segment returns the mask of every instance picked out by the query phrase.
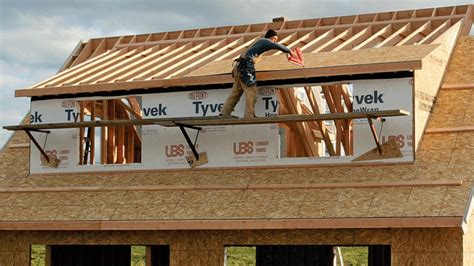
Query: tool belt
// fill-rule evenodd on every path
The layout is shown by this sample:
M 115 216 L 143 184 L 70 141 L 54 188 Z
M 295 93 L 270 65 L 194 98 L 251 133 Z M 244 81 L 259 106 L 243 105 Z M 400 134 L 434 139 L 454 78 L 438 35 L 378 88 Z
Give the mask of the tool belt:
M 256 76 L 254 63 L 252 59 L 247 59 L 241 57 L 233 61 L 238 62 L 238 63 L 237 67 L 240 75 L 240 80 L 247 86 L 252 86 L 256 84 Z

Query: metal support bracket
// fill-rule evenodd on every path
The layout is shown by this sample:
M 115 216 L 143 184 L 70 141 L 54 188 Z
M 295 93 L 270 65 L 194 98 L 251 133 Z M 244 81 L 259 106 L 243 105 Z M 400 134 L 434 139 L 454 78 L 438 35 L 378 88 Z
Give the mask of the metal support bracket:
M 25 132 L 40 152 L 44 158 L 47 162 L 47 163 L 51 163 L 50 162 L 49 158 L 43 149 L 39 144 L 32 134 L 29 132 L 32 131 L 49 134 L 50 132 L 49 130 L 33 129 L 27 129 L 29 130 L 24 130 Z
M 377 120 L 379 120 L 383 122 L 385 121 L 385 119 L 380 117 L 376 117 L 370 116 L 368 115 L 367 117 L 369 125 L 371 131 L 375 142 L 380 155 L 382 155 L 382 150 L 379 138 L 376 132 L 375 126 L 372 121 L 372 119 Z
M 196 149 L 195 147 L 195 143 L 192 142 L 188 134 L 187 133 L 185 128 L 189 128 L 191 129 L 198 130 L 198 132 L 203 128 L 199 127 L 178 123 L 175 123 L 180 129 L 188 145 L 191 149 L 196 160 L 199 160 L 199 154 Z
M 186 159 L 191 168 L 194 168 L 201 165 L 208 163 L 207 153 L 205 152 L 198 153 L 196 149 L 196 144 L 199 133 L 202 128 L 200 127 L 194 126 L 178 123 L 175 122 L 175 125 L 179 127 L 182 133 L 185 138 L 187 143 L 191 149 L 193 154 L 189 156 L 185 156 Z M 198 130 L 198 134 L 194 143 L 191 140 L 189 136 L 186 131 L 186 128 L 195 129 L 193 130 Z

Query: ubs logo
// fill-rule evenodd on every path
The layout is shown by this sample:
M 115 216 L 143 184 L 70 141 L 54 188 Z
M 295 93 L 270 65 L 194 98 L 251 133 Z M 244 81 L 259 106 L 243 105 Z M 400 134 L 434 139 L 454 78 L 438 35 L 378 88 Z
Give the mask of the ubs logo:
M 189 99 L 194 100 L 199 100 L 206 99 L 208 97 L 208 93 L 205 91 L 193 91 L 195 92 L 190 92 L 188 96 Z
M 176 144 L 172 145 L 166 145 L 165 147 L 165 151 L 166 157 L 170 158 L 171 157 L 179 157 L 184 156 L 185 152 L 185 148 L 183 144 Z
M 252 154 L 254 150 L 253 148 L 254 144 L 252 141 L 249 141 L 245 142 L 237 142 L 239 143 L 234 142 L 233 145 L 233 151 L 235 155 Z

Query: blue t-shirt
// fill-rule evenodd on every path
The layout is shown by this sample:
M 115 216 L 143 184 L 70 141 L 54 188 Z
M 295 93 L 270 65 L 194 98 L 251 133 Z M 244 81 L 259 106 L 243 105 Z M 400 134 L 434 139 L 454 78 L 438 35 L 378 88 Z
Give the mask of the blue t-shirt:
M 274 42 L 267 38 L 262 38 L 257 41 L 250 47 L 247 50 L 242 56 L 243 58 L 255 60 L 255 58 L 256 58 L 267 51 L 275 49 L 286 53 L 290 53 L 290 49 L 289 49 L 285 46 L 279 43 Z

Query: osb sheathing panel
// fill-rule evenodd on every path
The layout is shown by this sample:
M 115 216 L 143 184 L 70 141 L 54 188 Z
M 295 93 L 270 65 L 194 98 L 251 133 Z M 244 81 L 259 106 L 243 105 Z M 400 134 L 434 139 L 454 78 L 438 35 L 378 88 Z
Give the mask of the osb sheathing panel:
M 441 90 L 436 100 L 436 104 L 441 108 L 434 108 L 432 115 L 428 124 L 428 128 L 449 127 L 457 127 L 466 125 L 472 125 L 474 124 L 472 119 L 466 119 L 466 115 L 467 116 L 471 117 L 472 109 L 472 103 L 471 101 L 474 90 L 458 90 L 454 91 L 446 90 Z
M 114 244 L 147 245 L 165 244 L 170 245 L 170 255 L 171 265 L 223 265 L 224 255 L 224 245 L 260 245 L 271 244 L 294 245 L 368 245 L 382 244 L 391 245 L 392 259 L 392 265 L 419 265 L 463 265 L 463 243 L 465 239 L 460 228 L 438 228 L 436 229 L 356 229 L 334 230 L 283 230 L 209 231 L 122 231 L 100 232 L 95 231 L 85 232 L 70 232 L 48 231 L 38 232 L 33 231 L 24 232 L 0 231 L 0 265 L 12 265 L 12 262 L 18 262 L 14 265 L 28 265 L 29 259 L 29 248 L 31 244 L 55 245 L 76 244 Z
M 29 171 L 29 147 L 24 145 L 28 144 L 28 138 L 25 133 L 21 132 L 14 132 L 9 140 L 0 152 L 0 182 L 6 184 L 18 181 L 18 177 L 22 179 L 28 175 Z M 23 145 L 19 147 L 15 147 L 15 145 Z
M 474 67 L 472 67 L 472 62 L 474 59 L 474 36 L 463 36 L 458 41 L 451 60 L 444 83 L 445 84 L 459 84 L 474 83 Z
M 366 65 L 372 64 L 385 63 L 419 61 L 439 46 L 439 44 L 431 44 L 427 45 L 416 45 L 387 47 L 345 51 L 313 53 L 304 53 L 305 68 L 317 68 L 332 67 Z M 301 68 L 288 62 L 284 53 L 283 55 L 269 56 L 259 62 L 256 66 L 256 71 L 270 71 L 281 70 L 298 69 Z M 231 72 L 233 60 L 223 60 L 210 63 L 188 74 L 187 77 L 196 76 L 201 76 L 227 74 Z
M 381 217 L 455 216 L 462 216 L 467 192 L 466 187 L 457 187 L 449 189 L 445 186 L 435 187 L 368 188 L 299 189 L 295 190 L 276 189 L 268 190 L 203 190 L 179 192 L 182 196 L 188 192 L 194 196 L 187 195 L 174 202 L 171 198 L 167 201 L 150 201 L 151 197 L 140 197 L 154 192 L 129 194 L 123 201 L 120 195 L 127 192 L 64 192 L 20 193 L 12 194 L 7 198 L 9 205 L 0 206 L 0 221 L 19 221 L 32 220 L 36 221 L 99 220 L 153 220 L 178 219 L 251 219 L 308 218 Z
M 415 149 L 418 149 L 421 140 L 431 112 L 431 106 L 433 105 L 444 77 L 451 54 L 456 43 L 462 23 L 461 21 L 453 26 L 433 42 L 441 45 L 422 60 L 422 70 L 415 70 L 414 79 L 414 87 L 415 91 L 414 104 L 415 130 L 415 134 L 414 138 L 415 142 Z

